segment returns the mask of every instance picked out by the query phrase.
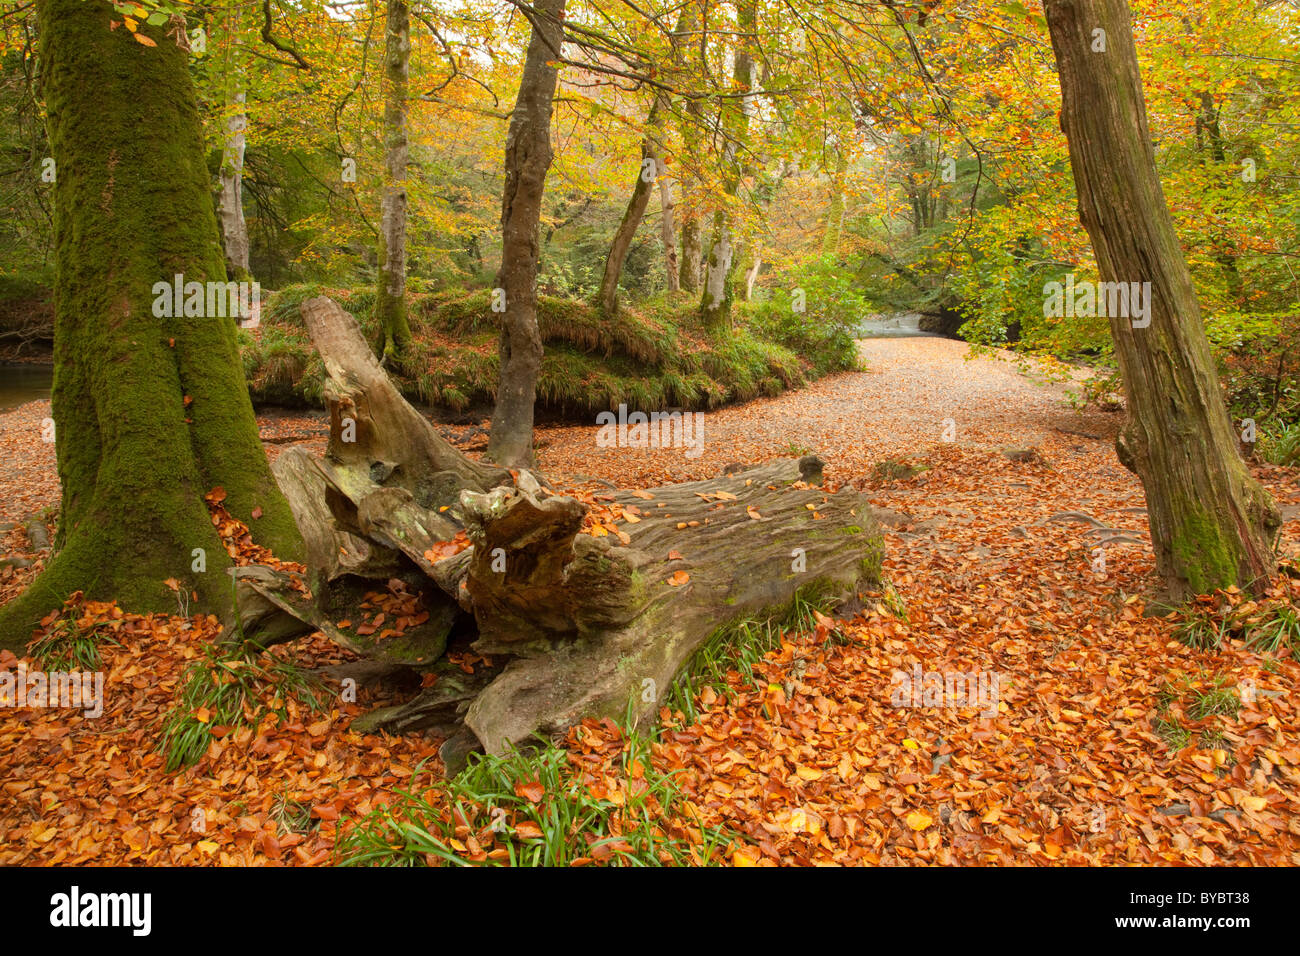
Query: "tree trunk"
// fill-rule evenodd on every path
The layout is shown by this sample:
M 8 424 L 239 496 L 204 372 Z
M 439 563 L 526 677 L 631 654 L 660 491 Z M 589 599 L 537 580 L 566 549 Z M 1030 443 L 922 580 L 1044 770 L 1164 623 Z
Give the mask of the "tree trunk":
M 246 638 L 263 645 L 315 630 L 388 668 L 397 664 L 433 676 L 434 683 L 411 701 L 364 716 L 353 727 L 405 731 L 435 726 L 451 736 L 443 757 L 453 769 L 469 747 L 498 752 L 527 743 L 533 734 L 564 730 L 585 716 L 631 716 L 638 722 L 652 719 L 681 669 L 707 637 L 730 623 L 780 613 L 798 593 L 843 603 L 879 580 L 883 544 L 866 496 L 851 490 L 829 491 L 820 487 L 822 462 L 814 456 L 778 462 L 714 480 L 597 496 L 598 514 L 576 499 L 550 492 L 526 469 L 513 474 L 470 461 L 439 438 L 436 432 L 394 389 L 350 316 L 327 298 L 303 303 L 304 320 L 327 369 L 331 421 L 328 457 L 311 463 L 303 453 L 277 461 L 307 538 L 314 601 L 306 599 L 291 575 L 256 566 L 236 570 Z M 385 580 L 395 575 L 408 592 L 423 578 L 418 604 L 429 613 L 383 622 L 404 631 L 387 637 L 337 627 L 336 619 L 361 620 L 360 598 L 376 586 L 353 583 L 357 577 Z M 492 660 L 468 677 L 438 658 L 450 640 Z M 353 412 L 358 426 L 355 442 L 346 442 L 344 429 Z
M 743 301 L 752 301 L 753 288 L 762 266 L 761 247 L 755 239 L 751 265 L 745 274 Z
M 612 315 L 616 310 L 618 286 L 627 254 L 643 218 L 654 188 L 659 166 L 653 143 L 653 132 L 658 123 L 659 105 L 657 99 L 647 119 L 646 126 L 647 132 L 642 144 L 641 155 L 631 196 L 623 217 L 615 232 L 606 261 L 596 300 L 604 313 Z
M 260 441 L 240 362 L 233 318 L 201 315 L 158 317 L 153 286 L 182 273 L 185 281 L 224 282 L 226 273 L 212 198 L 195 92 L 185 56 L 165 28 L 139 27 L 157 46 L 142 45 L 125 29 L 109 30 L 113 12 L 104 0 L 39 0 L 40 38 L 50 143 L 59 174 L 55 188 L 56 307 L 55 378 L 52 399 L 62 500 L 55 555 L 41 576 L 0 614 L 0 643 L 15 648 L 29 640 L 32 625 L 75 590 L 140 611 L 176 610 L 176 597 L 162 582 L 171 577 L 199 595 L 191 607 L 228 613 L 232 608 L 227 554 L 214 529 L 203 494 L 221 485 L 229 512 L 249 525 L 254 537 L 286 559 L 298 559 L 303 546 L 290 510 L 275 483 Z M 198 571 L 196 548 L 202 550 L 206 570 Z
M 385 107 L 384 120 L 386 138 L 385 183 L 381 206 L 381 225 L 379 237 L 379 267 L 376 302 L 376 319 L 382 334 L 381 353 L 385 361 L 399 361 L 409 348 L 411 337 L 406 308 L 406 252 L 407 206 L 406 180 L 409 152 L 407 131 L 410 39 L 409 10 L 405 0 L 388 0 L 384 70 Z
M 822 244 L 822 256 L 837 257 L 842 232 L 845 209 L 845 185 L 844 181 L 848 166 L 848 152 L 842 145 L 837 153 L 836 164 L 830 183 L 831 195 Z
M 713 234 L 703 268 L 701 313 L 704 327 L 715 330 L 730 329 L 731 311 L 733 297 L 732 268 L 734 252 L 732 245 L 731 229 L 727 214 L 723 209 L 715 212 Z
M 701 305 L 702 322 L 706 328 L 717 330 L 730 329 L 732 302 L 733 230 L 730 211 L 725 205 L 715 213 L 713 234 L 705 264 Z M 723 150 L 723 163 L 725 170 L 725 191 L 728 197 L 737 196 L 743 163 L 742 148 L 747 142 L 750 106 L 744 95 L 721 103 L 722 126 L 726 140 Z M 743 94 L 753 90 L 754 59 L 751 51 L 757 29 L 757 0 L 737 0 L 737 40 L 733 61 L 735 90 Z
M 676 238 L 675 205 L 673 190 L 673 182 L 668 172 L 666 147 L 661 139 L 652 144 L 660 193 L 661 213 L 660 229 L 665 259 L 665 269 L 668 292 L 676 292 L 680 290 L 680 274 Z
M 228 276 L 237 281 L 247 281 L 250 276 L 250 245 L 242 198 L 242 179 L 246 142 L 247 115 L 244 108 L 245 92 L 241 88 L 232 94 L 232 105 L 235 109 L 227 119 L 225 141 L 220 176 L 219 205 L 219 217 L 222 229 Z
M 561 56 L 565 0 L 538 0 L 515 109 L 512 115 L 505 150 L 505 182 L 502 211 L 502 263 L 496 284 L 505 297 L 500 348 L 500 377 L 487 454 L 496 462 L 507 467 L 529 467 L 533 460 L 533 427 L 535 396 L 543 349 L 536 316 L 536 282 L 539 265 L 539 222 L 545 181 L 552 159 L 550 123 L 558 70 L 554 64 Z
M 684 215 L 681 230 L 681 251 L 679 283 L 681 289 L 688 292 L 696 293 L 701 290 L 703 267 L 703 241 L 701 224 L 695 209 L 687 208 Z M 688 195 L 683 187 L 684 199 Z
M 684 116 L 679 118 L 679 128 L 682 140 L 684 160 L 680 179 L 682 195 L 681 210 L 681 244 L 678 283 L 679 289 L 692 293 L 700 293 L 703 265 L 703 235 L 699 209 L 699 178 L 686 164 L 700 162 L 703 154 L 704 113 L 699 99 L 691 97 L 685 101 Z M 679 69 L 684 67 L 687 44 L 692 35 L 699 30 L 699 17 L 693 1 L 683 4 L 672 40 L 673 62 Z
M 1128 418 L 1116 447 L 1121 461 L 1141 478 L 1145 490 L 1157 571 L 1175 600 L 1233 585 L 1254 589 L 1276 568 L 1270 545 L 1281 519 L 1266 492 L 1254 481 L 1237 454 L 1193 286 L 1156 171 L 1128 8 L 1124 0 L 1047 0 L 1046 13 L 1062 89 L 1061 124 L 1068 141 L 1081 218 L 1089 234 L 1103 281 L 1119 283 L 1145 282 L 1146 315 L 1134 309 L 1111 308 L 1110 322 L 1128 403 Z

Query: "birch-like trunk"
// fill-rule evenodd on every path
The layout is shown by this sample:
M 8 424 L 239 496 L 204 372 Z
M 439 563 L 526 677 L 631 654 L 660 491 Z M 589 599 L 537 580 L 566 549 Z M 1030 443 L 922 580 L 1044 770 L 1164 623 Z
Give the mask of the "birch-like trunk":
M 381 354 L 386 361 L 398 360 L 409 348 L 411 336 L 406 310 L 406 243 L 408 198 L 405 185 L 409 158 L 409 147 L 407 134 L 410 36 L 408 4 L 403 0 L 389 0 L 387 8 L 384 77 L 385 102 L 384 121 L 386 146 L 384 191 L 382 197 L 376 308 L 377 323 L 382 332 Z
M 231 96 L 232 111 L 227 121 L 219 183 L 219 199 L 218 210 L 229 277 L 233 281 L 246 281 L 250 273 L 250 244 L 244 212 L 242 196 L 242 183 L 246 146 L 247 115 L 244 107 L 246 96 L 244 89 L 237 89 Z

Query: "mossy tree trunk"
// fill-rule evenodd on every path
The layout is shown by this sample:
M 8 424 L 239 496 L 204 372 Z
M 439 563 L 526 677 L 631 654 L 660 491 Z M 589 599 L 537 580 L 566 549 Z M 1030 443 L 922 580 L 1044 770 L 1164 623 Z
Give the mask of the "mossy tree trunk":
M 379 236 L 379 266 L 376 302 L 377 324 L 382 333 L 381 354 L 385 361 L 398 361 L 409 349 L 411 337 L 406 307 L 406 243 L 408 199 L 405 186 L 409 156 L 407 128 L 408 108 L 410 33 L 409 7 L 405 0 L 389 0 L 387 7 L 384 77 L 385 106 L 384 123 L 386 140 L 385 183 L 381 206 L 381 226 Z
M 1110 322 L 1128 403 L 1128 419 L 1116 445 L 1121 461 L 1143 480 L 1158 574 L 1175 600 L 1233 585 L 1253 588 L 1276 567 L 1270 544 L 1281 519 L 1266 492 L 1255 482 L 1237 454 L 1194 289 L 1156 171 L 1128 7 L 1124 0 L 1047 0 L 1046 13 L 1062 89 L 1061 124 L 1068 141 L 1081 218 L 1089 234 L 1104 282 L 1150 282 L 1146 316 L 1111 315 Z
M 845 208 L 845 178 L 848 167 L 848 154 L 846 145 L 841 145 L 837 152 L 835 167 L 830 179 L 830 204 L 822 240 L 821 252 L 824 257 L 837 257 L 842 233 Z
M 0 611 L 0 643 L 11 648 L 25 644 L 35 623 L 76 589 L 137 611 L 177 610 L 176 597 L 163 582 L 172 577 L 199 596 L 190 609 L 231 611 L 230 561 L 213 528 L 203 494 L 223 486 L 229 512 L 249 524 L 255 538 L 286 558 L 301 558 L 301 538 L 268 466 L 242 374 L 233 317 L 155 315 L 153 285 L 181 273 L 186 281 L 225 281 L 226 271 L 211 194 L 196 98 L 184 53 L 163 28 L 140 27 L 156 46 L 139 44 L 126 29 L 111 30 L 112 9 L 104 0 L 40 0 L 38 7 L 49 138 L 57 170 L 55 193 L 56 316 L 53 403 L 62 504 L 54 557 L 25 593 Z M 196 571 L 195 549 L 202 549 L 205 571 Z
M 500 350 L 500 376 L 487 453 L 494 462 L 507 467 L 526 467 L 532 465 L 534 408 L 543 347 L 537 321 L 537 278 L 539 266 L 539 223 L 545 182 L 552 158 L 550 135 L 551 111 L 558 79 L 557 62 L 561 56 L 565 0 L 538 0 L 518 94 L 507 135 L 502 216 L 503 246 L 497 285 L 505 297 Z

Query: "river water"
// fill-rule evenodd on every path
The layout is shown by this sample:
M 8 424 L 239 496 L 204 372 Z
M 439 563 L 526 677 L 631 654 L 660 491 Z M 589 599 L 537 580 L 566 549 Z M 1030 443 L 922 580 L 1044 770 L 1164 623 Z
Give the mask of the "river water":
M 856 328 L 855 333 L 858 338 L 892 338 L 922 336 L 927 336 L 933 334 L 920 330 L 921 314 L 913 312 L 881 314 L 867 316 Z
M 49 365 L 31 364 L 0 364 L 0 411 L 5 411 L 24 403 L 50 397 L 53 373 L 53 367 Z

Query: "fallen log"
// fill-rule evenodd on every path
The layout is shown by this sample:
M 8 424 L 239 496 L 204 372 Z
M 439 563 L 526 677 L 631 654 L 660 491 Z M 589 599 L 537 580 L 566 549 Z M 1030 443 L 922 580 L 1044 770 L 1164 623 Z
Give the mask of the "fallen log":
M 610 496 L 640 521 L 617 526 L 629 540 L 578 532 L 586 509 L 576 501 L 497 489 L 487 495 L 464 493 L 464 515 L 474 548 L 466 583 L 480 635 L 473 648 L 481 654 L 512 656 L 504 671 L 475 698 L 464 719 L 490 753 L 499 753 L 541 734 L 560 732 L 587 716 L 630 716 L 639 724 L 651 719 L 694 652 L 719 628 L 742 619 L 771 616 L 785 609 L 798 591 L 840 605 L 879 580 L 882 552 L 878 530 L 864 495 L 851 491 L 830 493 L 805 480 L 821 463 L 808 459 L 804 471 L 793 460 L 715 480 L 650 489 L 640 497 L 627 493 Z
M 365 716 L 359 726 L 403 731 L 434 727 L 449 734 L 447 761 L 452 768 L 475 746 L 497 754 L 539 735 L 560 732 L 587 716 L 631 716 L 638 724 L 652 719 L 683 667 L 712 634 L 732 623 L 782 613 L 800 593 L 841 605 L 878 582 L 884 545 L 864 494 L 822 487 L 820 458 L 781 461 L 711 480 L 597 495 L 594 504 L 558 493 L 527 471 L 510 472 L 464 457 L 401 397 L 375 359 L 352 317 L 327 298 L 305 301 L 303 316 L 326 368 L 331 432 L 326 455 L 308 475 L 299 455 L 284 464 L 295 512 L 309 544 L 312 580 L 338 582 L 377 573 L 383 561 L 394 561 L 429 584 L 422 600 L 433 608 L 443 645 L 452 626 L 472 626 L 472 651 L 486 659 L 471 675 L 429 660 L 439 637 L 397 656 L 379 640 L 367 648 L 331 620 L 329 592 L 313 601 L 273 573 L 239 570 L 237 577 L 264 627 L 293 631 L 276 613 L 304 622 L 364 655 L 434 673 L 433 684 L 407 703 Z

